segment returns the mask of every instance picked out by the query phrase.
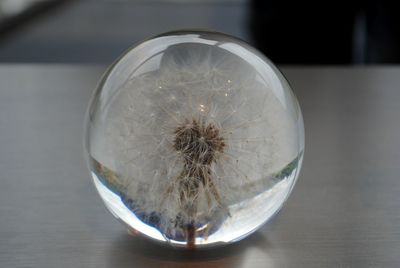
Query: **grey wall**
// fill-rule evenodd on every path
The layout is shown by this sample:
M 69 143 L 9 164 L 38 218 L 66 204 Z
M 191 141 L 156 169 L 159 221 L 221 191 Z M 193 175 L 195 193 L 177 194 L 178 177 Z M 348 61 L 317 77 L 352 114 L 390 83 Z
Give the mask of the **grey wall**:
M 167 31 L 185 28 L 199 28 L 212 29 L 234 35 L 243 39 L 249 40 L 247 21 L 247 2 L 243 0 L 231 0 L 209 1 L 194 0 L 180 1 L 152 0 L 148 1 L 128 0 L 77 0 L 65 4 L 31 20 L 14 31 L 4 36 L 0 36 L 0 62 L 67 62 L 90 63 L 109 63 L 125 50 L 136 42 Z

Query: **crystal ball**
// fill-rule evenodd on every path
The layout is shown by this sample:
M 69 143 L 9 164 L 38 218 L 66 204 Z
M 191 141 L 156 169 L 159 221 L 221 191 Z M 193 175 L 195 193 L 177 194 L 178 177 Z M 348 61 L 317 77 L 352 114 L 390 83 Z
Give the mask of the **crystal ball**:
M 291 192 L 298 176 L 302 161 L 304 145 L 304 133 L 302 115 L 297 101 L 286 79 L 270 60 L 248 44 L 234 37 L 219 33 L 200 31 L 178 31 L 164 34 L 145 41 L 128 50 L 112 64 L 103 76 L 91 99 L 86 118 L 85 148 L 89 167 L 96 189 L 110 212 L 133 232 L 169 245 L 191 249 L 229 244 L 242 239 L 257 230 L 279 211 Z

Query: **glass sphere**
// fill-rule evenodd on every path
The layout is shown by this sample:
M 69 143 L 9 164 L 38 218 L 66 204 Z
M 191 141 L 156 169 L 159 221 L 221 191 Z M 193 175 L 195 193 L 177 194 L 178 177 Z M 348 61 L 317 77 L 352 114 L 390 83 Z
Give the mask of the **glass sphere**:
M 109 210 L 131 230 L 157 241 L 189 249 L 228 244 L 239 240 L 254 232 L 270 219 L 282 206 L 289 195 L 298 176 L 302 160 L 304 144 L 304 133 L 302 115 L 297 101 L 287 81 L 271 61 L 245 42 L 224 34 L 199 31 L 180 31 L 167 33 L 148 40 L 130 49 L 112 65 L 104 75 L 91 100 L 86 119 L 85 145 L 89 167 L 97 190 Z

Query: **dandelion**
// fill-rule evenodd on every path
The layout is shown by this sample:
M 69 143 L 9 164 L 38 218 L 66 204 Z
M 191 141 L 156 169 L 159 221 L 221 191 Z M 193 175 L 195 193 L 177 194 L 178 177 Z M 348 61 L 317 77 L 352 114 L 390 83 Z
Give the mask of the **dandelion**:
M 105 77 L 100 89 L 94 97 L 89 111 L 87 148 L 94 179 L 104 185 L 96 184 L 101 195 L 112 212 L 130 227 L 143 234 L 174 245 L 190 248 L 233 242 L 255 231 L 280 208 L 292 188 L 300 166 L 303 148 L 302 120 L 297 103 L 284 79 L 271 63 L 240 41 L 223 35 L 204 33 L 185 32 L 169 34 L 147 41 L 126 54 Z

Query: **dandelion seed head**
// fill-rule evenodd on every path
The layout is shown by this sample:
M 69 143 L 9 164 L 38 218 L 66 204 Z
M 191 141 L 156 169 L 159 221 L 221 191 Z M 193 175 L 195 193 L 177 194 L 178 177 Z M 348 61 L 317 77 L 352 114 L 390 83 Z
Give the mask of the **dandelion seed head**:
M 154 229 L 162 235 L 158 239 L 172 243 L 192 245 L 210 245 L 224 241 L 232 241 L 255 230 L 278 210 L 288 195 L 296 179 L 304 145 L 302 118 L 296 101 L 286 81 L 273 64 L 246 44 L 228 36 L 211 33 L 184 32 L 164 35 L 147 41 L 130 51 L 115 64 L 105 77 L 91 104 L 88 126 L 88 154 L 102 169 L 91 168 L 120 199 L 133 216 L 121 214 L 122 208 L 115 212 L 131 227 L 148 236 L 156 237 L 150 230 L 133 223 L 134 219 Z M 108 174 L 113 174 L 113 184 L 107 183 Z

